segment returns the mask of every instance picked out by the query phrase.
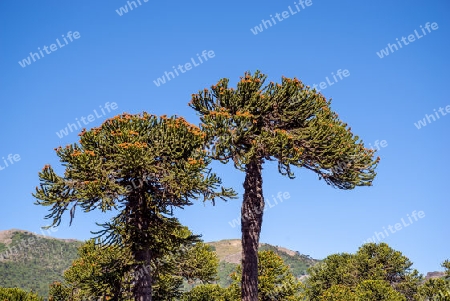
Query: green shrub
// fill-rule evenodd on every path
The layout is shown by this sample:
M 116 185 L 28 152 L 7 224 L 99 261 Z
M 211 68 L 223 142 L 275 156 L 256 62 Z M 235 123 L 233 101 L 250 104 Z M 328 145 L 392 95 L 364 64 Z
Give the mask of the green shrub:
M 43 301 L 43 298 L 38 296 L 37 294 L 31 292 L 27 292 L 19 288 L 1 288 L 0 286 L 0 300 L 5 301 L 3 300 L 10 301 Z
M 229 295 L 226 289 L 222 288 L 216 284 L 204 284 L 206 285 L 201 285 L 193 288 L 190 292 L 185 293 L 182 300 L 185 301 L 209 301 L 213 300 L 218 301 L 229 301 L 234 300 Z

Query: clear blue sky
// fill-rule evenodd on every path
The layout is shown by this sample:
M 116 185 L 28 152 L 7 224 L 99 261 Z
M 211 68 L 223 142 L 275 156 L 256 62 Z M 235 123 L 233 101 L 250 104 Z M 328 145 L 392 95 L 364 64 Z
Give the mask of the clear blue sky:
M 279 192 L 288 192 L 291 197 L 265 211 L 261 241 L 290 248 L 319 259 L 336 252 L 355 252 L 365 240 L 399 222 L 401 229 L 381 239 L 410 258 L 419 272 L 441 270 L 440 263 L 450 257 L 448 180 L 450 144 L 449 140 L 450 118 L 444 110 L 450 103 L 446 88 L 450 79 L 448 55 L 450 51 L 449 1 L 410 1 L 315 1 L 302 5 L 290 0 L 282 0 L 267 4 L 263 1 L 229 1 L 225 3 L 206 1 L 143 1 L 121 16 L 115 11 L 128 3 L 124 0 L 104 1 L 38 1 L 25 0 L 0 2 L 0 97 L 1 101 L 0 166 L 0 230 L 18 228 L 36 232 L 49 222 L 43 218 L 48 210 L 35 205 L 31 194 L 39 183 L 38 172 L 46 164 L 52 164 L 59 172 L 63 171 L 53 148 L 78 141 L 77 131 L 63 135 L 59 132 L 69 124 L 84 120 L 90 128 L 121 112 L 183 115 L 191 122 L 198 123 L 198 117 L 187 105 L 192 94 L 226 76 L 234 85 L 244 72 L 258 69 L 269 75 L 269 80 L 280 81 L 282 76 L 295 77 L 310 85 L 326 82 L 327 75 L 332 85 L 321 91 L 327 98 L 333 97 L 332 107 L 367 145 L 386 140 L 378 153 L 381 159 L 374 186 L 342 191 L 330 187 L 306 170 L 296 170 L 297 179 L 290 180 L 279 175 L 274 164 L 264 165 L 264 195 L 270 199 Z M 215 205 L 199 203 L 176 213 L 181 221 L 208 241 L 240 237 L 240 229 L 228 223 L 240 216 L 240 199 Z M 68 227 L 68 215 L 55 233 L 55 237 L 85 239 L 91 237 L 90 230 L 98 230 L 94 222 L 104 222 L 111 214 L 77 212 L 73 225 Z M 234 170 L 232 165 L 214 164 L 225 183 L 242 193 L 243 173 Z M 158 86 L 153 82 L 176 66 L 193 61 L 199 65 Z M 250 30 L 271 18 L 277 22 L 255 34 Z M 200 64 L 197 57 L 204 50 L 214 52 L 214 56 Z M 347 71 L 347 77 L 332 79 L 339 69 Z M 116 110 L 102 110 L 107 102 L 117 104 Z M 412 211 L 423 211 L 422 218 L 412 219 Z M 421 120 L 427 125 L 418 129 L 414 124 Z M 381 58 L 378 54 L 383 49 L 390 54 Z M 23 68 L 20 63 L 28 58 L 30 63 Z M 425 114 L 438 114 L 439 118 L 430 116 L 424 121 Z M 38 46 L 45 56 L 40 57 Z

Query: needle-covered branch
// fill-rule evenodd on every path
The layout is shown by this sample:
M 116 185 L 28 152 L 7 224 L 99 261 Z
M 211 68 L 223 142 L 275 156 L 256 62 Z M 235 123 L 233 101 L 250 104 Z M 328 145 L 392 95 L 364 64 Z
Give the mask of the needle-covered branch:
M 123 114 L 108 120 L 99 127 L 88 131 L 82 130 L 79 143 L 55 149 L 58 156 L 66 169 L 63 176 L 58 176 L 50 165 L 46 165 L 39 174 L 41 183 L 34 195 L 38 200 L 37 204 L 51 207 L 48 218 L 53 218 L 53 225 L 59 225 L 63 214 L 71 206 L 78 206 L 87 212 L 96 209 L 106 211 L 128 203 L 132 197 L 143 196 L 155 212 L 163 211 L 167 206 L 180 207 L 191 204 L 192 199 L 214 200 L 218 198 L 225 199 L 234 195 L 231 189 L 220 188 L 221 180 L 206 168 L 210 162 L 201 148 L 205 135 L 195 126 L 190 124 L 180 117 L 168 118 L 164 116 L 160 118 L 146 113 L 142 115 Z
M 303 167 L 313 171 L 328 184 L 343 189 L 351 189 L 357 186 L 370 186 L 375 176 L 375 168 L 380 158 L 373 159 L 374 151 L 366 148 L 362 143 L 330 108 L 331 100 L 327 101 L 322 95 L 306 86 L 298 79 L 282 78 L 281 84 L 271 82 L 265 86 L 266 76 L 257 71 L 253 75 L 247 72 L 237 84 L 236 89 L 228 87 L 229 79 L 223 78 L 218 83 L 193 95 L 189 105 L 199 113 L 201 120 L 201 128 L 206 134 L 206 143 L 209 156 L 223 163 L 233 160 L 235 167 L 246 173 L 244 185 L 245 190 L 241 214 L 242 246 L 242 272 L 241 293 L 242 301 L 258 301 L 258 280 L 257 273 L 258 265 L 257 250 L 262 224 L 264 201 L 262 185 L 262 166 L 265 160 L 277 160 L 280 174 L 295 177 L 290 166 Z
M 357 186 L 371 185 L 379 158 L 373 159 L 374 150 L 365 148 L 363 143 L 330 108 L 331 100 L 327 101 L 324 96 L 304 85 L 300 80 L 283 77 L 281 84 L 271 82 L 265 86 L 266 75 L 257 71 L 253 75 L 247 72 L 238 83 L 236 89 L 228 87 L 229 80 L 225 78 L 218 81 L 218 83 L 193 95 L 190 104 L 199 114 L 202 122 L 201 127 L 207 135 L 212 157 L 225 163 L 232 158 L 236 167 L 242 170 L 252 157 L 256 156 L 269 160 L 274 159 L 278 161 L 280 173 L 293 177 L 291 166 L 303 167 L 315 172 L 329 184 L 344 189 L 351 189 Z
M 179 241 L 169 234 L 178 226 L 176 219 L 171 218 L 173 208 L 182 208 L 189 205 L 196 199 L 214 202 L 216 198 L 225 199 L 236 197 L 234 190 L 221 187 L 221 180 L 207 168 L 210 161 L 203 148 L 206 135 L 197 127 L 190 124 L 181 117 L 158 117 L 144 113 L 140 115 L 122 114 L 106 121 L 100 127 L 81 131 L 79 143 L 55 149 L 58 156 L 65 167 L 64 176 L 57 175 L 51 166 L 46 165 L 39 175 L 41 184 L 33 195 L 37 200 L 37 204 L 50 207 L 50 213 L 45 217 L 53 219 L 52 226 L 59 225 L 65 212 L 70 209 L 70 223 L 74 217 L 76 207 L 80 207 L 86 212 L 96 209 L 103 211 L 115 209 L 119 212 L 110 222 L 102 224 L 104 230 L 98 232 L 100 237 L 106 238 L 106 243 L 127 246 L 131 251 L 135 268 L 142 264 L 147 265 L 166 254 L 169 243 L 178 245 L 193 237 L 185 237 Z M 151 274 L 142 274 L 136 280 L 133 291 L 136 300 L 144 301 L 151 300 L 153 279 Z

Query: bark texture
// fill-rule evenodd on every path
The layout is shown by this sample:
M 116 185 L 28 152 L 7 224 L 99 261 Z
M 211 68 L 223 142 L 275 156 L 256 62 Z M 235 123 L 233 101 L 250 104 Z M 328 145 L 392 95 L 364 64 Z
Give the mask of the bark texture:
M 148 206 L 144 195 L 139 195 L 131 200 L 131 205 L 132 209 L 129 215 L 130 219 L 130 224 L 133 225 L 133 233 L 132 237 L 137 237 L 141 239 L 140 244 L 134 241 L 134 245 L 132 248 L 133 257 L 139 264 L 135 270 L 136 282 L 133 290 L 135 301 L 152 301 L 152 284 L 153 280 L 151 271 L 142 272 L 142 268 L 150 265 L 152 259 L 152 255 L 148 244 L 150 240 L 149 234 L 150 220 L 149 215 L 151 215 L 150 209 Z
M 257 159 L 253 159 L 246 167 L 246 175 L 244 185 L 245 190 L 241 214 L 242 248 L 242 267 L 243 271 L 241 285 L 241 295 L 242 301 L 258 301 L 258 250 L 262 221 L 264 206 L 264 200 L 262 192 L 262 162 Z
M 151 273 L 144 272 L 146 273 L 138 273 L 139 277 L 136 280 L 134 289 L 135 301 L 152 301 L 152 278 Z M 138 251 L 135 255 L 137 260 L 141 261 L 150 262 L 151 256 L 149 250 Z

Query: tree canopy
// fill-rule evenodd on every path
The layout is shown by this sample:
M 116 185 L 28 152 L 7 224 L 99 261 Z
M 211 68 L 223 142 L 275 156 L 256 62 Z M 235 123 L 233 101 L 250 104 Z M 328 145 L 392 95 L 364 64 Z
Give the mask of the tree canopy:
M 259 267 L 258 271 L 259 285 L 258 289 L 259 293 L 259 300 L 264 301 L 270 301 L 274 300 L 281 301 L 294 301 L 301 300 L 301 282 L 293 275 L 288 266 L 283 262 L 282 258 L 272 251 L 267 250 L 258 252 L 259 260 Z M 223 288 L 217 285 L 201 285 L 194 288 L 183 296 L 183 301 L 208 301 L 212 300 L 223 301 L 235 301 L 240 300 L 241 292 L 241 266 L 238 266 L 231 275 L 233 282 L 229 287 Z
M 109 222 L 103 224 L 103 230 L 98 232 L 105 242 L 129 247 L 137 270 L 140 265 L 149 265 L 153 258 L 162 258 L 174 243 L 181 244 L 187 237 L 175 242 L 179 237 L 170 235 L 177 226 L 170 217 L 174 207 L 181 208 L 192 204 L 192 200 L 201 198 L 203 201 L 235 197 L 234 191 L 220 186 L 222 180 L 207 168 L 210 161 L 205 155 L 203 148 L 205 135 L 199 128 L 176 116 L 168 118 L 164 115 L 159 118 L 145 112 L 141 114 L 123 114 L 107 120 L 100 127 L 81 131 L 79 143 L 56 148 L 56 153 L 65 167 L 64 176 L 58 176 L 50 165 L 46 165 L 39 174 L 41 184 L 33 195 L 38 199 L 37 204 L 50 207 L 50 213 L 45 217 L 53 219 L 52 226 L 59 225 L 65 212 L 70 210 L 70 223 L 74 217 L 77 206 L 86 212 L 96 209 L 103 211 L 114 209 L 119 213 Z M 152 279 L 150 275 L 144 274 L 136 282 L 134 294 L 138 301 L 151 300 Z
M 192 95 L 190 106 L 200 114 L 201 128 L 208 136 L 212 157 L 225 163 L 232 159 L 236 168 L 244 171 L 254 157 L 270 160 L 274 159 L 278 162 L 280 174 L 292 177 L 291 165 L 306 168 L 315 172 L 329 184 L 344 189 L 351 189 L 357 186 L 371 185 L 379 158 L 373 159 L 374 150 L 365 148 L 361 139 L 353 134 L 350 127 L 338 118 L 338 114 L 331 110 L 331 99 L 327 101 L 323 95 L 311 89 L 296 78 L 283 77 L 281 84 L 272 82 L 264 86 L 267 76 L 257 70 L 253 75 L 248 71 L 237 84 L 237 89 L 228 87 L 229 79 L 223 78 L 210 88 Z M 338 165 L 339 162 L 347 162 L 346 166 Z
M 342 253 L 340 254 L 333 254 L 324 259 L 321 263 L 309 269 L 310 276 L 306 281 L 306 294 L 311 301 L 320 300 L 320 296 L 329 295 L 334 292 L 341 292 L 344 290 L 350 290 L 355 293 L 357 297 L 366 296 L 364 300 L 374 298 L 373 300 L 379 300 L 372 296 L 379 296 L 377 295 L 396 296 L 393 300 L 413 300 L 417 292 L 417 289 L 422 279 L 417 270 L 411 268 L 412 264 L 410 260 L 400 252 L 392 249 L 385 243 L 376 244 L 374 243 L 364 244 L 355 254 Z M 392 300 L 386 297 L 380 300 Z
M 36 294 L 32 292 L 28 292 L 19 288 L 4 288 L 0 287 L 0 300 L 15 301 L 43 301 L 44 299 Z
M 210 157 L 225 163 L 232 160 L 236 168 L 246 173 L 244 184 L 244 193 L 241 214 L 242 246 L 242 301 L 258 301 L 257 252 L 262 223 L 264 204 L 262 181 L 262 165 L 267 160 L 274 160 L 278 162 L 278 170 L 283 175 L 294 178 L 291 166 L 302 167 L 312 171 L 328 184 L 341 189 L 352 189 L 358 186 L 370 186 L 376 174 L 375 171 L 379 158 L 373 159 L 374 150 L 365 148 L 363 143 L 339 117 L 331 108 L 331 99 L 327 101 L 324 96 L 295 78 L 282 77 L 282 84 L 271 82 L 265 86 L 267 76 L 258 71 L 252 75 L 249 71 L 238 81 L 236 89 L 228 87 L 229 79 L 223 78 L 209 88 L 192 95 L 190 105 L 200 116 L 200 128 L 206 135 L 206 143 Z

